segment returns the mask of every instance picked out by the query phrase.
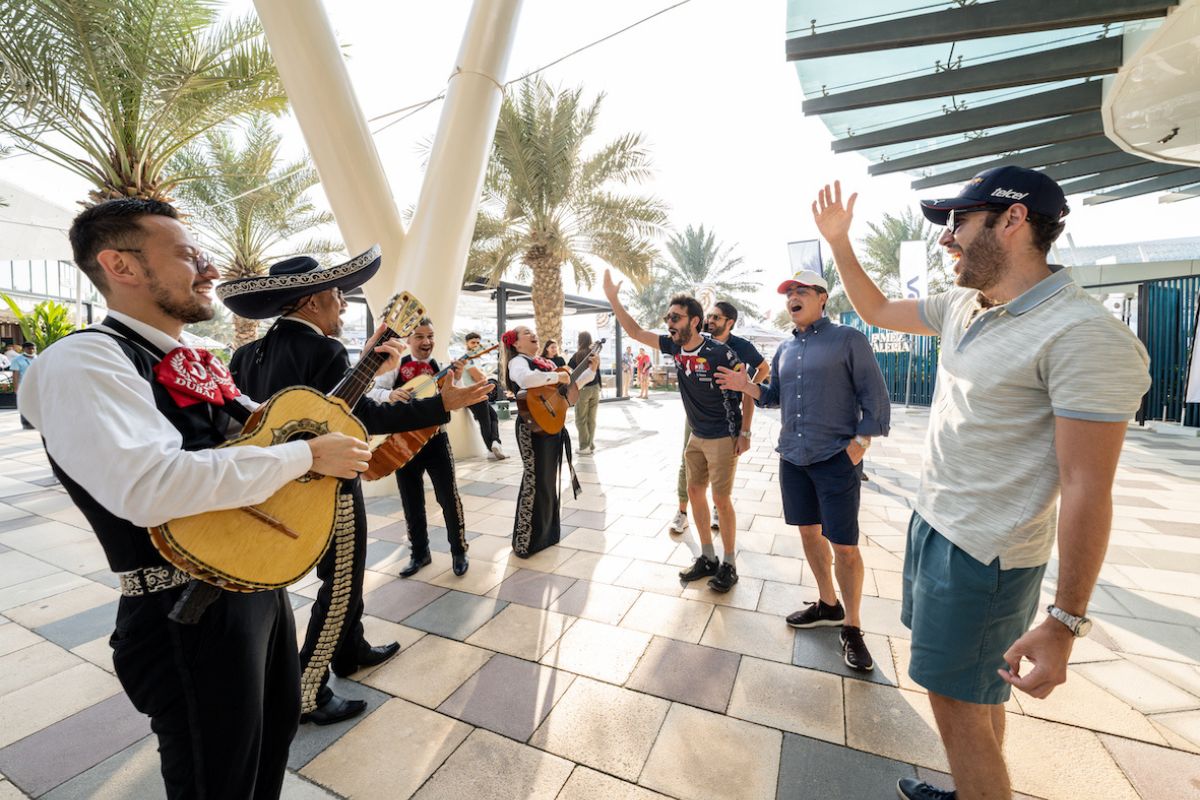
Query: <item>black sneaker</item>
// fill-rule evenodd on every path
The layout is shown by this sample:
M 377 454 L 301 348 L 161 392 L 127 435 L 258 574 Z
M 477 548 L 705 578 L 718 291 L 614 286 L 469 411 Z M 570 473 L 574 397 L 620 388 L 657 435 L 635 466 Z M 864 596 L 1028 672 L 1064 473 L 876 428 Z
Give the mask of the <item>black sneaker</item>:
M 874 667 L 873 660 L 866 646 L 860 629 L 852 626 L 843 626 L 840 636 L 845 664 L 852 669 L 863 672 L 871 672 Z
M 729 562 L 722 562 L 715 576 L 708 581 L 709 588 L 715 591 L 723 593 L 728 592 L 738 581 L 738 576 L 735 566 Z
M 957 796 L 955 791 L 941 790 L 927 783 L 910 778 L 899 779 L 897 786 L 897 796 L 903 800 L 956 800 Z
M 686 570 L 680 572 L 679 576 L 682 581 L 689 582 L 717 574 L 720 563 L 717 559 L 710 559 L 702 554 L 695 561 L 691 567 Z
M 805 608 L 790 615 L 785 619 L 790 627 L 802 629 L 827 626 L 841 626 L 845 618 L 845 612 L 839 601 L 832 606 L 819 601 L 807 603 Z

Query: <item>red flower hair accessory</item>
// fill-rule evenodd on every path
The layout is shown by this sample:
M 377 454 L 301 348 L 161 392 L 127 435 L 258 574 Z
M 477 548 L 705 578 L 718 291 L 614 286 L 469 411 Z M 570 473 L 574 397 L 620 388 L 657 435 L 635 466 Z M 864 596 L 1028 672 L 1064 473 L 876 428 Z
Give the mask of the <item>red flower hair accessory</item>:
M 502 341 L 506 347 L 514 348 L 517 340 L 517 333 L 515 329 L 504 332 L 502 336 Z

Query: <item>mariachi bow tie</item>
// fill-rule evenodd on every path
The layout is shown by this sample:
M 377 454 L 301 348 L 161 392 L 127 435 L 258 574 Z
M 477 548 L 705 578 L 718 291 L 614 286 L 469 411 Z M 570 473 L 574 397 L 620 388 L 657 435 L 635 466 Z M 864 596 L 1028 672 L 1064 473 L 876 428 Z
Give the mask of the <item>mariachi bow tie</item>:
M 178 347 L 168 353 L 155 367 L 154 372 L 157 382 L 163 385 L 179 407 L 185 408 L 201 402 L 223 407 L 226 400 L 232 400 L 241 394 L 222 361 L 207 350 L 187 347 Z
M 553 362 L 547 359 L 539 357 L 535 357 L 531 360 L 535 366 L 544 371 L 554 371 L 558 369 L 557 365 Z

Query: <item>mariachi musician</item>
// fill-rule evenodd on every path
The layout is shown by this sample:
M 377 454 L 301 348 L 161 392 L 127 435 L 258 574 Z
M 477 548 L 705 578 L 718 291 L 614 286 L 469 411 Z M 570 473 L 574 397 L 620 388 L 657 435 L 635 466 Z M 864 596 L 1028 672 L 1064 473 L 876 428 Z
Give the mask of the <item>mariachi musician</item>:
M 278 318 L 264 337 L 236 350 L 229 368 L 238 387 L 252 396 L 266 397 L 291 386 L 307 386 L 324 393 L 330 392 L 351 368 L 348 353 L 338 338 L 346 305 L 343 293 L 361 286 L 375 274 L 382 261 L 377 247 L 342 264 L 325 270 L 311 257 L 292 257 L 270 267 L 269 274 L 224 282 L 216 291 L 230 311 L 249 319 Z M 327 725 L 361 714 L 367 703 L 337 696 L 327 685 L 330 666 L 338 676 L 349 676 L 360 669 L 381 663 L 399 652 L 399 643 L 371 647 L 364 638 L 362 622 L 367 529 L 365 505 L 359 479 L 343 484 L 334 541 L 316 569 L 322 584 L 316 597 L 301 654 L 301 721 Z M 481 390 L 448 390 L 438 397 L 401 405 L 381 405 L 365 397 L 352 410 L 370 434 L 420 429 L 449 421 L 449 411 L 479 400 Z
M 84 210 L 73 221 L 69 235 L 76 264 L 104 296 L 109 309 L 104 321 L 54 343 L 31 367 L 19 390 L 19 409 L 41 432 L 52 470 L 89 523 L 118 579 L 121 593 L 111 645 L 114 671 L 135 708 L 148 716 L 157 740 L 166 795 L 170 798 L 279 798 L 299 712 L 299 676 L 293 616 L 285 589 L 242 593 L 221 590 L 195 621 L 189 618 L 189 599 L 198 585 L 164 559 L 152 544 L 147 528 L 184 516 L 255 505 L 309 471 L 349 479 L 366 468 L 367 446 L 340 433 L 265 447 L 214 448 L 258 406 L 236 390 L 227 372 L 213 354 L 188 346 L 184 325 L 213 317 L 211 289 L 219 275 L 168 203 L 132 198 L 107 201 Z
M 457 576 L 463 576 L 468 568 L 464 513 L 456 482 L 453 452 L 445 428 L 440 428 L 409 461 L 395 472 L 403 509 L 410 546 L 410 561 L 399 573 L 400 578 L 409 578 L 431 562 L 423 475 L 428 473 L 438 502 L 442 509 L 452 560 L 452 571 Z M 441 370 L 432 355 L 436 339 L 430 318 L 422 318 L 407 340 L 409 353 L 403 356 L 397 368 L 379 376 L 368 396 L 381 403 L 399 402 L 408 403 L 414 400 L 413 395 L 402 387 L 416 378 L 435 375 Z M 466 362 L 454 362 L 452 373 L 445 376 L 443 382 L 448 383 L 458 379 Z
M 523 416 L 518 416 L 515 425 L 516 437 L 524 468 L 518 496 L 512 547 L 517 556 L 525 558 L 560 542 L 560 480 L 562 463 L 565 456 L 570 474 L 574 495 L 578 496 L 580 488 L 571 459 L 571 440 L 565 428 L 554 434 L 535 433 Z M 556 364 L 538 356 L 538 336 L 533 330 L 525 326 L 519 326 L 503 334 L 506 359 L 505 375 L 507 388 L 515 394 L 523 390 L 570 381 L 570 373 L 559 370 Z M 586 385 L 598 368 L 598 356 L 592 356 L 589 367 L 576 380 L 577 385 Z

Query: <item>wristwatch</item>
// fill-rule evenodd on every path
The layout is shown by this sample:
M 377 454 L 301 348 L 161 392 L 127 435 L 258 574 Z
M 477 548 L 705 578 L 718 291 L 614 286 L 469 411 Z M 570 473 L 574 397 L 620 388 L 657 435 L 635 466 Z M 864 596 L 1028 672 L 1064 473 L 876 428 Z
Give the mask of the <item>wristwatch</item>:
M 871 445 L 871 439 L 859 435 L 854 436 L 854 442 L 856 443 L 865 450 Z
M 1090 632 L 1093 623 L 1089 618 L 1073 615 L 1052 604 L 1047 606 L 1046 610 L 1049 615 L 1065 626 L 1078 638 L 1086 637 Z
M 747 430 L 740 431 L 740 436 L 747 439 L 751 439 L 751 431 Z

